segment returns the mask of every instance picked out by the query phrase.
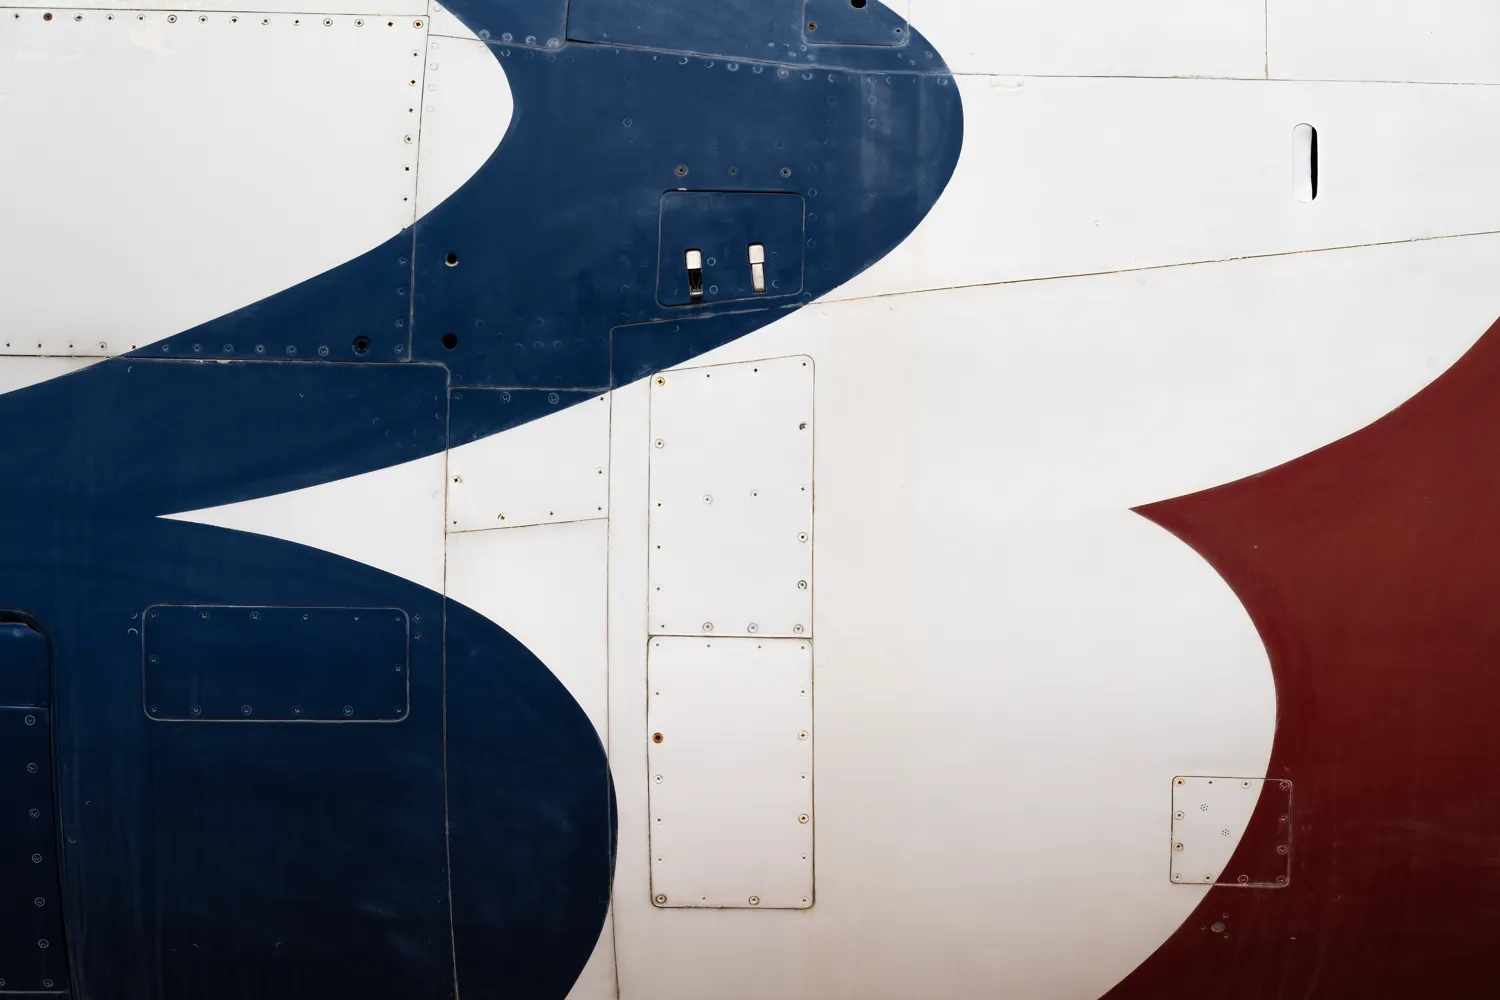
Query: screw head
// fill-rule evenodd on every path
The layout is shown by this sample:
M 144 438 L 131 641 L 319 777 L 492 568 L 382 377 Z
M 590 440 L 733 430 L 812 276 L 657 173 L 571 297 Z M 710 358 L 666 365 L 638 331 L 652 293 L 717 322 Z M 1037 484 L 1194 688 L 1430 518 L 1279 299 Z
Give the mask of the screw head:
M 1174 843 L 1173 850 L 1176 852 L 1180 852 L 1184 849 L 1182 843 L 1178 842 L 1179 843 Z
M 808 586 L 807 580 L 799 580 L 797 583 L 797 588 L 800 590 L 806 590 Z
M 657 376 L 654 383 L 658 386 L 664 386 L 665 382 L 665 378 L 662 376 Z
M 799 814 L 798 819 L 799 824 L 806 824 L 810 821 L 810 817 L 806 814 Z
M 664 447 L 664 439 L 659 438 L 654 440 L 654 447 L 659 449 Z
M 657 894 L 654 898 L 654 902 L 658 905 L 664 905 L 667 901 L 667 896 L 663 894 Z
M 805 630 L 801 624 L 794 624 L 792 631 L 796 634 L 800 635 Z
M 756 895 L 752 895 L 748 897 L 748 901 L 749 905 L 753 906 L 757 906 L 760 902 L 760 898 Z
M 704 622 L 701 629 L 705 632 L 712 632 L 714 627 L 712 622 Z

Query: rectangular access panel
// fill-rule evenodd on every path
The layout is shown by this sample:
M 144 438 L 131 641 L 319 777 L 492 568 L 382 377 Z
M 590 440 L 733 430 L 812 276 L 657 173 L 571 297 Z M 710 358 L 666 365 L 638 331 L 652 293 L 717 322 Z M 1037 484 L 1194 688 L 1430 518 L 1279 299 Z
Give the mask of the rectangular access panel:
M 649 536 L 649 631 L 654 634 L 727 635 L 808 637 L 812 626 L 813 401 L 814 371 L 810 357 L 791 357 L 664 371 L 651 379 L 651 430 Z
M 677 306 L 739 300 L 758 300 L 798 294 L 802 291 L 804 252 L 804 203 L 800 194 L 755 192 L 670 191 L 661 196 L 661 209 L 657 298 L 662 305 Z M 762 291 L 758 291 L 753 256 L 763 258 Z M 701 274 L 693 275 L 693 260 L 700 260 Z
M 1287 779 L 1221 776 L 1175 776 L 1172 791 L 1173 820 L 1170 877 L 1177 884 L 1277 887 L 1288 885 L 1291 873 L 1291 782 Z
M 812 690 L 811 641 L 792 639 L 663 637 L 648 640 L 649 797 L 652 897 L 658 907 L 807 908 L 813 903 Z
M 142 634 L 145 713 L 154 720 L 240 722 L 387 722 L 404 720 L 408 712 L 408 616 L 401 608 L 270 607 L 157 605 L 146 609 Z

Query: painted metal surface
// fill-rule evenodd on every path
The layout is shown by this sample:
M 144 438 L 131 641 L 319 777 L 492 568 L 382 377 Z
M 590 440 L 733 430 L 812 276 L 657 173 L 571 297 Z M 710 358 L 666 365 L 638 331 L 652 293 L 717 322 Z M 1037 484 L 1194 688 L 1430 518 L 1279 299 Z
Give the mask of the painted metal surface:
M 1500 88 L 1276 81 L 961 76 L 955 77 L 968 110 L 964 157 L 949 192 L 903 247 L 831 294 L 841 298 L 1133 269 L 1500 230 L 1500 196 L 1489 178 L 1500 158 L 1500 134 L 1474 125 L 1500 116 Z M 1288 133 L 1301 121 L 1317 127 L 1320 138 L 1320 194 L 1310 207 L 1293 198 L 1287 171 Z
M 1227 0 L 1208 6 L 1189 0 L 1140 0 L 1125 7 L 1107 0 L 1060 0 L 1042 5 L 1024 0 L 996 0 L 978 5 L 967 0 L 911 0 L 911 17 L 939 47 L 954 73 L 1049 77 L 1262 77 L 1265 65 L 1265 0 Z
M 651 634 L 777 636 L 811 636 L 813 592 L 813 441 L 814 365 L 805 355 L 723 365 L 674 369 L 651 378 L 649 630 Z
M 1177 776 L 1172 782 L 1171 878 L 1174 883 L 1228 885 L 1262 888 L 1287 885 L 1291 861 L 1291 781 L 1239 776 Z M 1264 796 L 1273 802 L 1269 807 L 1279 818 L 1270 838 L 1246 840 L 1244 835 L 1259 801 Z M 1232 856 L 1237 856 L 1239 863 L 1233 871 L 1226 868 Z
M 607 517 L 608 507 L 608 480 L 609 398 L 596 393 L 466 388 L 452 390 L 451 409 L 482 421 L 486 414 L 528 407 L 549 414 L 503 435 L 489 436 L 451 448 L 447 458 L 447 531 L 460 532 Z
M 7 236 L 13 257 L 0 296 L 8 320 L 90 318 L 155 358 L 0 360 L 0 420 L 9 428 L 0 602 L 40 613 L 55 644 L 52 706 L 69 988 L 80 997 L 516 996 L 586 998 L 1042 997 L 1323 995 L 1471 997 L 1492 993 L 1489 800 L 1485 447 L 1493 334 L 1439 379 L 1494 320 L 1495 236 L 1494 209 L 1488 11 L 1454 2 L 1423 11 L 1239 3 L 880 4 L 466 0 L 372 23 L 377 6 L 314 13 L 11 9 L 0 12 L 4 123 L 17 123 Z M 651 741 L 652 373 L 802 355 L 816 358 L 818 643 L 817 905 L 802 910 L 653 904 Z M 411 713 L 383 726 L 195 725 L 145 715 L 139 614 L 158 605 L 404 608 L 411 614 Z M 677 192 L 737 244 L 782 221 L 755 197 L 801 200 L 801 293 L 756 292 L 749 244 L 710 266 L 745 268 L 748 298 L 662 301 L 663 197 Z M 1265 782 L 1233 849 L 1211 886 L 1170 881 L 1166 789 L 1193 774 Z M 384 144 L 385 55 L 292 33 L 340 28 L 418 36 L 398 111 L 424 123 L 394 155 Z M 507 506 L 575 509 L 582 520 L 452 532 L 453 461 Z M 1318 197 L 1286 146 L 1298 122 L 1320 135 Z M 413 200 L 396 227 L 375 225 L 385 184 Z M 208 61 L 224 22 L 265 32 Z M 735 707 L 723 686 L 699 691 L 715 712 Z M 284 53 L 289 80 L 262 79 Z
M 1258 476 L 1140 509 L 1203 555 L 1243 600 L 1267 646 L 1282 705 L 1268 775 L 1296 781 L 1295 850 L 1287 888 L 1237 897 L 1231 889 L 1214 890 L 1178 932 L 1110 996 L 1195 996 L 1208 989 L 1229 997 L 1251 997 L 1288 984 L 1301 991 L 1335 980 L 1339 989 L 1371 995 L 1466 996 L 1494 980 L 1489 948 L 1470 929 L 1488 924 L 1495 906 L 1487 843 L 1494 821 L 1482 789 L 1497 756 L 1489 720 L 1496 702 L 1490 675 L 1496 621 L 1487 609 L 1495 533 L 1489 519 L 1471 516 L 1492 504 L 1496 480 L 1481 459 L 1496 438 L 1490 389 L 1500 367 L 1500 329 L 1493 326 L 1459 362 L 1405 404 L 1358 432 Z M 1230 911 L 1235 937 L 1227 944 L 1197 930 L 1213 911 Z M 1250 826 L 1275 823 L 1275 804 L 1262 802 Z
M 165 606 L 148 607 L 142 619 L 143 702 L 146 715 L 154 721 L 199 722 L 399 722 L 409 712 L 409 618 L 400 608 Z
M 1344 80 L 1375 80 L 1491 84 L 1500 83 L 1500 53 L 1492 42 L 1500 30 L 1500 8 L 1473 0 L 1438 0 L 1417 5 L 1388 2 L 1373 5 L 1355 0 L 1268 0 L 1265 10 L 1269 77 Z
M 803 287 L 805 202 L 799 195 L 766 192 L 733 194 L 697 191 L 668 191 L 662 197 L 656 299 L 665 306 L 757 299 L 752 283 L 749 247 L 758 244 L 765 250 L 766 280 L 763 294 L 768 298 L 799 295 Z M 683 255 L 692 251 L 699 253 L 703 275 L 698 295 L 691 294 Z
M 792 639 L 661 637 L 651 639 L 647 665 L 650 787 L 650 861 L 652 902 L 659 907 L 801 909 L 813 906 L 813 659 L 810 641 Z
M 338 13 L 273 14 L 257 3 L 253 13 L 76 9 L 0 11 L 0 126 L 8 137 L 0 151 L 0 211 L 12 236 L 0 248 L 0 307 L 7 316 L 0 354 L 121 355 L 251 303 L 366 252 L 412 225 L 415 209 L 420 78 L 426 44 L 425 17 L 380 18 Z M 359 323 L 355 315 L 303 315 L 296 327 L 218 332 L 183 344 L 184 357 L 357 357 L 352 339 L 366 336 L 369 356 L 391 357 L 392 318 L 407 308 L 394 267 L 377 294 L 359 296 L 382 323 Z M 76 294 L 79 275 L 87 275 L 88 294 Z
M 63 902 L 60 891 L 50 704 L 50 649 L 45 635 L 17 613 L 0 623 L 0 780 L 0 991 L 11 993 L 66 993 L 69 986 L 68 956 L 63 925 Z

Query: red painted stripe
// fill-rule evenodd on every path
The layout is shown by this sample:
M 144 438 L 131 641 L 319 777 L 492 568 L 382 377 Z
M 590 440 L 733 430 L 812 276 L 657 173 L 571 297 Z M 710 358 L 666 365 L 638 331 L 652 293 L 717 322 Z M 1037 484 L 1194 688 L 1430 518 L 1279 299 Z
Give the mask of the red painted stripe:
M 1494 957 L 1495 928 L 1500 927 L 1500 418 L 1500 327 L 1499 322 L 1451 369 L 1400 408 L 1345 439 L 1259 475 L 1138 510 L 1194 548 L 1221 574 L 1246 606 L 1268 650 L 1277 690 L 1279 716 L 1268 776 L 1293 781 L 1290 883 L 1282 889 L 1213 888 L 1183 926 L 1107 996 L 1113 1000 L 1210 1000 L 1335 997 L 1466 998 L 1500 995 L 1500 964 Z M 1245 862 L 1278 820 L 1276 798 L 1264 795 L 1227 875 Z

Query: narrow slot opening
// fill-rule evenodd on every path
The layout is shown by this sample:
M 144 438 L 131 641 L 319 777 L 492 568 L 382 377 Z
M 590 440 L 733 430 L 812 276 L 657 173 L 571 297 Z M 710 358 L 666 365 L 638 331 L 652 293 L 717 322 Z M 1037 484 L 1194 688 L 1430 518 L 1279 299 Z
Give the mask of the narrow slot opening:
M 1301 123 L 1294 127 L 1292 142 L 1294 183 L 1297 200 L 1302 203 L 1311 203 L 1317 198 L 1319 190 L 1319 156 L 1318 135 L 1315 127 L 1306 123 Z

